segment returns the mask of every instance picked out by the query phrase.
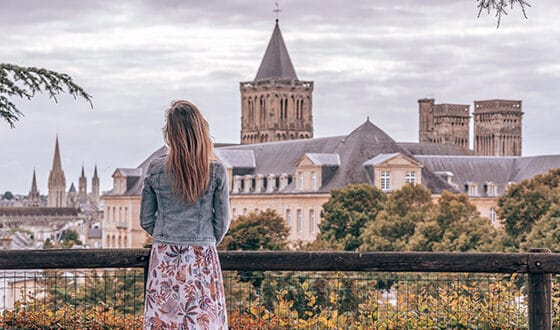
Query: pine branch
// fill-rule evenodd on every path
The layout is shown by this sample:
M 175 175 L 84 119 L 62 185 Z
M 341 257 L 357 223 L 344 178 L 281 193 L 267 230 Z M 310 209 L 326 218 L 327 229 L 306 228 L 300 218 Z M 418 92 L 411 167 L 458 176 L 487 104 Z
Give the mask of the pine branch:
M 526 14 L 526 7 L 531 7 L 529 3 L 524 0 L 477 0 L 478 3 L 477 8 L 479 8 L 478 17 L 480 17 L 483 10 L 489 14 L 494 11 L 497 18 L 497 28 L 499 28 L 501 21 L 502 15 L 508 15 L 506 10 L 509 6 L 509 8 L 513 9 L 515 5 L 519 5 L 524 17 L 528 18 Z
M 69 75 L 41 68 L 29 67 L 23 67 L 11 64 L 4 63 L 0 63 L 0 117 L 7 121 L 12 128 L 15 127 L 15 122 L 19 120 L 23 115 L 17 108 L 15 104 L 9 100 L 12 96 L 30 100 L 37 93 L 46 93 L 56 102 L 58 102 L 57 96 L 63 93 L 71 94 L 76 99 L 79 97 L 85 99 L 93 109 L 92 97 L 81 87 L 73 82 L 72 78 Z

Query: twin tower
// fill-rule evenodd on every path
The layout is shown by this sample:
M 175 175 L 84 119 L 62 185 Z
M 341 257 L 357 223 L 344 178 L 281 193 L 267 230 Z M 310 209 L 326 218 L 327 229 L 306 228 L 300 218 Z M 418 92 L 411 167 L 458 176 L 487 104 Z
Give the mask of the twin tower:
M 278 25 L 277 19 L 275 27 L 254 81 L 240 83 L 242 116 L 241 121 L 241 144 L 249 144 L 312 138 L 313 132 L 312 99 L 313 81 L 299 81 Z M 474 154 L 484 156 L 520 156 L 522 143 L 521 128 L 522 120 L 521 101 L 503 100 L 487 100 L 474 102 Z M 455 104 L 435 104 L 434 99 L 420 99 L 419 104 L 419 143 L 453 144 L 469 149 L 470 145 L 470 106 Z
M 521 156 L 522 148 L 522 101 L 494 99 L 495 100 L 474 101 L 474 154 L 482 156 Z M 434 99 L 419 99 L 419 142 L 457 145 L 468 149 L 470 145 L 470 106 L 457 104 L 435 104 Z

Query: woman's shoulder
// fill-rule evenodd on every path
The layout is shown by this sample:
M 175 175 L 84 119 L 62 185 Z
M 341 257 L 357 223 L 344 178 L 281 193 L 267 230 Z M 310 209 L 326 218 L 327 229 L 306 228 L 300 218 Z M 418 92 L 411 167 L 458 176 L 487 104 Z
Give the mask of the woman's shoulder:
M 162 155 L 162 156 L 154 158 L 149 164 L 147 172 L 151 174 L 156 173 L 160 173 L 164 171 L 166 155 Z

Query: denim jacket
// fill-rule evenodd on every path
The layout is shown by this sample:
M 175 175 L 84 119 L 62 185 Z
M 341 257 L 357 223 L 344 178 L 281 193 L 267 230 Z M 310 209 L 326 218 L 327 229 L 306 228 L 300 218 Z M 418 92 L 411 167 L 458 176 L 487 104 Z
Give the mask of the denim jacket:
M 211 162 L 210 169 L 210 181 L 207 189 L 203 196 L 195 203 L 190 203 L 182 201 L 177 198 L 170 185 L 170 180 L 164 170 L 165 156 L 154 159 L 150 164 L 145 177 L 141 203 L 140 220 L 141 227 L 151 235 L 154 243 L 160 243 L 186 245 L 216 245 L 221 242 L 229 227 L 231 221 L 228 182 L 224 166 L 218 162 Z

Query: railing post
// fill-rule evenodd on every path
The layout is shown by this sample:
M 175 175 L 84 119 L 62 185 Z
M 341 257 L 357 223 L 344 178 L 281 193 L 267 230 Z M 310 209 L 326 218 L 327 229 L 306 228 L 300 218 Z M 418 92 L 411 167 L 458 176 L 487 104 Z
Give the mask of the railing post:
M 552 320 L 551 313 L 552 309 L 551 290 L 551 274 L 539 271 L 539 268 L 543 265 L 541 261 L 530 258 L 529 261 L 530 261 L 528 277 L 528 312 L 529 330 L 552 330 Z M 529 253 L 551 253 L 549 249 L 530 249 Z

